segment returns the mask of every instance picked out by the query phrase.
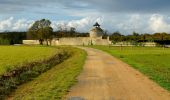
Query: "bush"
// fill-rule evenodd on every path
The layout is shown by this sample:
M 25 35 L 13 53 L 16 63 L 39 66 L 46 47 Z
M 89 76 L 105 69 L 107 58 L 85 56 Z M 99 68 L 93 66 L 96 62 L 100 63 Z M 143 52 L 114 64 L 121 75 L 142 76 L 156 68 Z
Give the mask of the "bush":
M 0 38 L 0 45 L 10 45 L 10 41 L 7 39 Z

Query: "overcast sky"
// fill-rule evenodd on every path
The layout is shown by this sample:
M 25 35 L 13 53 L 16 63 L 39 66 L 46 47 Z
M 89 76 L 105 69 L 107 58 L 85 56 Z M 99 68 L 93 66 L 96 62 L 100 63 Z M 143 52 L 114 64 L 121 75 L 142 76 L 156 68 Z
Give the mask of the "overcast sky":
M 124 34 L 129 34 L 135 31 L 141 33 L 167 32 L 170 33 L 170 0 L 0 0 L 0 31 L 26 31 L 34 21 L 44 18 L 48 19 L 52 21 L 52 26 L 56 31 L 58 25 L 69 26 L 75 27 L 79 31 L 84 32 L 88 32 L 92 26 L 96 21 L 100 23 L 102 28 L 110 32 L 119 31 Z

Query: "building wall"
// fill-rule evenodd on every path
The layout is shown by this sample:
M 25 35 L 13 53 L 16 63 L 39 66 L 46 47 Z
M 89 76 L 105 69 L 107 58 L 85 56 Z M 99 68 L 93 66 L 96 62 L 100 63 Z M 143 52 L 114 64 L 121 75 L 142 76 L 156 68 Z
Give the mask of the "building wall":
M 32 45 L 36 44 L 39 44 L 39 41 L 37 40 L 23 40 L 23 44 L 30 45 L 34 44 Z
M 103 32 L 97 31 L 99 32 L 91 31 L 90 32 L 90 38 L 98 38 L 98 37 L 102 38 Z
M 106 39 L 96 38 L 82 37 L 77 37 L 73 38 L 63 38 L 55 39 L 52 41 L 52 45 L 108 45 L 110 42 Z
M 40 44 L 39 40 L 23 40 L 23 44 L 30 45 L 36 45 Z M 43 44 L 46 44 L 46 41 L 43 41 Z M 49 44 L 50 44 L 49 40 L 48 43 Z
M 106 39 L 96 38 L 82 37 L 75 37 L 73 38 L 61 38 L 57 39 L 57 38 L 52 40 L 52 44 L 53 46 L 60 45 L 109 45 L 111 42 Z M 31 45 L 38 44 L 39 44 L 39 41 L 37 40 L 23 40 L 23 44 Z M 44 44 L 46 44 L 45 41 Z
M 143 46 L 154 47 L 157 45 L 155 42 L 147 42 L 143 44 L 145 45 Z

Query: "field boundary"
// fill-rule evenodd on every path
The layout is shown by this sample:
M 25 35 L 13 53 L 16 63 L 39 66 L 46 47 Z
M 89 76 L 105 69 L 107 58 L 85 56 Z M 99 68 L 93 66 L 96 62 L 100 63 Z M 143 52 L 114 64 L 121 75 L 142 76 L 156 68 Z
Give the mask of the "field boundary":
M 28 82 L 18 87 L 15 91 L 11 93 L 7 99 L 8 100 L 48 100 L 63 100 L 62 97 L 63 97 L 68 93 L 70 88 L 75 84 L 77 83 L 77 76 L 82 72 L 83 66 L 85 62 L 86 58 L 86 52 L 83 50 L 77 48 L 69 47 L 67 48 L 71 55 L 68 59 L 64 60 L 62 63 L 58 64 L 34 79 L 34 80 Z
M 61 52 L 58 52 L 53 56 L 47 59 L 46 59 L 39 61 L 32 62 L 16 67 L 12 70 L 0 76 L 0 99 L 5 99 L 5 97 L 11 93 L 13 91 L 20 85 L 28 81 L 30 81 L 34 78 L 45 72 L 53 67 L 58 64 L 62 62 L 66 59 L 69 58 L 70 54 L 68 52 L 64 51 L 59 51 Z

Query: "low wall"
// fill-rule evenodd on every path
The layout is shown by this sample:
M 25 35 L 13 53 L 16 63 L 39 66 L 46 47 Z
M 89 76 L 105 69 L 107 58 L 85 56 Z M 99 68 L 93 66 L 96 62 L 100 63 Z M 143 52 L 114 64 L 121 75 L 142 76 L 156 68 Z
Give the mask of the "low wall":
M 23 40 L 23 44 L 30 45 L 34 44 L 32 45 L 36 44 L 39 44 L 39 41 L 37 40 Z
M 145 43 L 138 44 L 138 46 L 143 45 L 141 46 L 151 47 L 155 47 L 157 44 L 154 42 L 143 42 Z M 112 45 L 115 46 L 135 46 L 133 45 L 129 42 L 118 42 L 115 44 Z
M 52 40 L 51 45 L 55 46 L 56 45 L 108 45 L 112 42 L 107 40 L 107 39 L 96 38 L 82 37 L 74 37 L 72 38 L 56 38 Z M 38 44 L 39 44 L 39 41 L 37 40 L 23 40 L 23 44 L 31 45 Z M 44 44 L 46 44 L 45 41 Z
M 154 47 L 157 45 L 155 42 L 147 42 L 143 44 L 145 45 L 143 46 Z
M 110 42 L 106 39 L 96 38 L 82 37 L 78 37 L 74 38 L 63 38 L 55 39 L 52 41 L 52 45 L 109 45 Z

